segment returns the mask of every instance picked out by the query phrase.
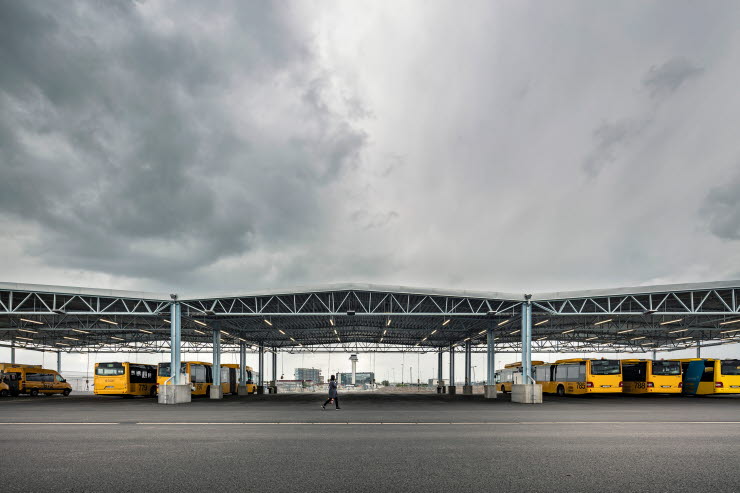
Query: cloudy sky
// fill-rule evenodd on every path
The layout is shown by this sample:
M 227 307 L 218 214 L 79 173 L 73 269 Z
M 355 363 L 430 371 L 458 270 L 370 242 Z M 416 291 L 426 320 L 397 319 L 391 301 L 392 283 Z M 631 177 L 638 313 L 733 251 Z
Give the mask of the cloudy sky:
M 4 1 L 0 2 L 0 226 L 3 230 L 0 269 L 4 281 L 185 292 L 222 291 L 353 281 L 522 292 L 740 278 L 740 13 L 738 2 L 469 1 L 341 2 L 167 2 Z

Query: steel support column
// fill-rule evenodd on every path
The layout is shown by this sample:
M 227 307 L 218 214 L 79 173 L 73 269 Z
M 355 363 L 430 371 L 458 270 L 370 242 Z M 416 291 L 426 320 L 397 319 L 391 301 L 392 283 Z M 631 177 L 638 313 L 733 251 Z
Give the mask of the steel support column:
M 487 329 L 487 370 L 486 385 L 495 385 L 495 362 L 494 339 L 494 329 Z
M 472 385 L 472 360 L 471 355 L 472 345 L 470 341 L 465 342 L 465 381 L 464 385 L 468 386 Z
M 246 371 L 246 342 L 240 342 L 239 347 L 240 351 L 239 360 L 239 385 L 245 385 L 247 380 Z
M 441 348 L 438 353 L 438 373 L 437 371 L 438 380 L 437 384 L 438 388 L 443 386 L 443 352 Z
M 271 384 L 273 393 L 277 393 L 277 387 L 278 375 L 277 371 L 278 366 L 277 355 L 277 348 L 273 347 L 272 364 L 272 380 Z
M 531 295 L 526 295 L 525 298 L 526 301 L 522 303 L 522 315 L 521 338 L 521 342 L 522 346 L 521 351 L 522 377 L 522 383 L 527 384 L 531 383 L 530 375 L 531 371 L 531 350 L 532 328 L 532 309 L 530 299 Z
M 171 312 L 170 323 L 171 327 L 170 374 L 173 378 L 173 382 L 176 386 L 181 384 L 181 373 L 180 369 L 181 365 L 181 356 L 180 352 L 181 348 L 181 307 L 179 302 L 175 299 L 171 304 Z
M 452 394 L 455 392 L 455 348 L 454 344 L 451 344 L 449 350 L 450 355 L 449 368 L 449 386 Z
M 15 341 L 14 337 L 11 341 L 11 364 L 15 364 L 16 362 L 16 352 L 15 345 Z
M 697 343 L 696 352 L 696 358 L 701 358 L 701 343 L 700 339 Z
M 212 365 L 213 375 L 212 377 L 214 386 L 220 386 L 221 382 L 221 374 L 220 370 L 221 364 L 220 362 L 221 358 L 221 334 L 219 330 L 213 330 L 213 358 Z
M 61 374 L 62 370 L 61 359 L 61 351 L 57 351 L 57 372 Z
M 264 343 L 259 343 L 258 352 L 258 370 L 259 374 L 257 386 L 257 393 L 263 393 L 264 391 Z

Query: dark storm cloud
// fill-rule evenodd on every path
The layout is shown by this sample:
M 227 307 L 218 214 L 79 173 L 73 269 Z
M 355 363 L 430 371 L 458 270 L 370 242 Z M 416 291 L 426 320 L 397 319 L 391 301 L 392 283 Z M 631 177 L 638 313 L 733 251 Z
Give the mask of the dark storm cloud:
M 260 246 L 312 238 L 328 212 L 321 190 L 333 182 L 356 160 L 365 143 L 365 135 L 331 107 L 324 94 L 328 76 L 316 63 L 309 40 L 286 6 L 261 2 L 176 3 L 158 12 L 163 3 L 81 2 L 2 2 L 0 24 L 0 213 L 40 227 L 38 240 L 26 246 L 29 253 L 43 258 L 46 263 L 162 280 Z
M 654 65 L 649 68 L 642 80 L 642 87 L 650 94 L 650 101 L 643 104 L 641 113 L 630 117 L 603 123 L 593 131 L 594 146 L 584 161 L 582 167 L 586 174 L 591 178 L 598 176 L 605 167 L 619 158 L 622 150 L 630 147 L 633 140 L 637 138 L 650 127 L 661 104 L 674 92 L 690 79 L 702 75 L 703 69 L 695 65 L 684 57 L 674 57 L 659 65 Z
M 708 227 L 712 234 L 724 240 L 740 240 L 740 174 L 736 174 L 729 182 L 720 186 L 713 188 L 707 195 L 701 211 L 708 222 Z

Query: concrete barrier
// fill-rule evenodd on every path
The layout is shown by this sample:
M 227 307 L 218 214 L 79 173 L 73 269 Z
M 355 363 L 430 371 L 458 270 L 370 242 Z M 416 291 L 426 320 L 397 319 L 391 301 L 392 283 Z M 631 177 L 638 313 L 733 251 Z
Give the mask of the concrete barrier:
M 453 395 L 457 394 L 456 393 L 456 386 L 452 385 L 447 387 L 448 393 L 448 394 Z
M 237 395 L 240 396 L 244 396 L 249 395 L 246 385 L 238 385 L 237 391 Z
M 511 402 L 531 404 L 538 404 L 543 402 L 542 397 L 542 385 L 538 384 L 512 384 L 512 393 Z
M 218 400 L 219 399 L 223 399 L 223 390 L 221 386 L 212 386 L 208 388 L 210 389 L 210 391 L 209 398 Z
M 463 395 L 472 395 L 473 393 L 473 387 L 470 385 L 466 385 L 464 386 L 463 387 Z
M 489 399 L 496 399 L 497 397 L 497 389 L 495 385 L 484 385 L 484 398 Z
M 158 404 L 172 404 L 191 403 L 191 384 L 185 384 L 177 385 L 171 384 L 173 385 L 160 385 L 158 388 Z

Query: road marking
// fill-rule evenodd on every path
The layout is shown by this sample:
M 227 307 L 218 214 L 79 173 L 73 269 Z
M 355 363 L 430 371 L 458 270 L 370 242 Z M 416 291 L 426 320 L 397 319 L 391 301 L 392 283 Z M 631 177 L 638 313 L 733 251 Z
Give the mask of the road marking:
M 3 425 L 117 425 L 122 424 L 117 422 L 4 422 Z
M 56 426 L 56 425 L 79 426 L 122 425 L 131 424 L 149 426 L 253 426 L 279 425 L 283 426 L 326 425 L 390 425 L 394 426 L 403 425 L 428 426 L 483 426 L 488 425 L 503 426 L 558 425 L 650 425 L 675 425 L 708 424 L 719 425 L 740 424 L 740 421 L 551 421 L 545 422 L 541 421 L 517 422 L 333 422 L 328 421 L 324 422 L 140 422 L 132 423 L 110 422 L 6 422 L 2 425 L 17 425 L 21 426 L 38 425 Z

